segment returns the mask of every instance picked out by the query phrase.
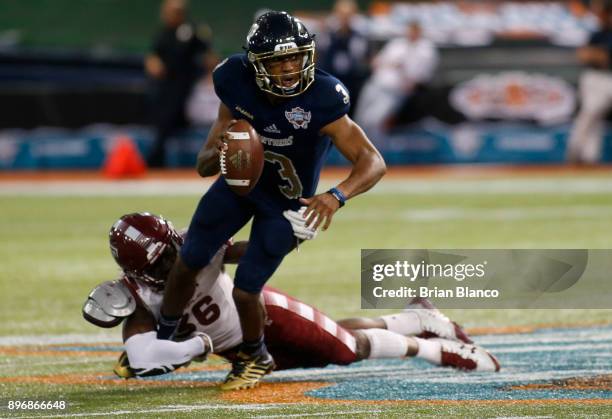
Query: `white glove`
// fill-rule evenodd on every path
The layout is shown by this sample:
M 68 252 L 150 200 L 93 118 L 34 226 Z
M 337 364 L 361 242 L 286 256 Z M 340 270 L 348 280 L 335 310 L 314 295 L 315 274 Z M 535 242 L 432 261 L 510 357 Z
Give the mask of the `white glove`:
M 303 215 L 307 207 L 303 205 L 298 211 L 288 210 L 284 211 L 283 215 L 291 224 L 295 237 L 302 240 L 310 240 L 314 239 L 317 235 L 317 231 L 311 227 L 306 227 L 306 220 Z M 316 219 L 315 219 L 311 225 L 315 224 Z

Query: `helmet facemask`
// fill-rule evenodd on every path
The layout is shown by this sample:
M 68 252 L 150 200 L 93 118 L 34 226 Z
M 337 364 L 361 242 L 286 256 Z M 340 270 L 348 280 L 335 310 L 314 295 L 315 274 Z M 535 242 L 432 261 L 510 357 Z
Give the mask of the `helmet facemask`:
M 314 41 L 307 45 L 298 47 L 293 43 L 284 49 L 280 48 L 276 51 L 257 54 L 249 51 L 248 55 L 249 62 L 253 65 L 255 72 L 256 83 L 261 90 L 278 97 L 293 97 L 302 93 L 311 85 L 314 80 L 315 67 L 314 58 Z M 269 60 L 281 59 L 296 54 L 302 54 L 301 67 L 297 72 L 287 73 L 271 74 L 266 66 Z M 284 86 L 276 81 L 279 78 L 289 76 L 299 74 L 298 80 L 291 86 Z M 281 45 L 276 47 L 283 47 Z

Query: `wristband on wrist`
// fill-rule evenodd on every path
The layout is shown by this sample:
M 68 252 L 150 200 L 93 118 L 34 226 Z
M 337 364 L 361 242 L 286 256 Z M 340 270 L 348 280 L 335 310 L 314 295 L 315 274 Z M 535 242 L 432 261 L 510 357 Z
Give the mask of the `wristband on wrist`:
M 345 195 L 338 189 L 338 188 L 334 187 L 327 191 L 327 193 L 328 193 L 338 200 L 340 208 L 344 206 L 347 199 Z

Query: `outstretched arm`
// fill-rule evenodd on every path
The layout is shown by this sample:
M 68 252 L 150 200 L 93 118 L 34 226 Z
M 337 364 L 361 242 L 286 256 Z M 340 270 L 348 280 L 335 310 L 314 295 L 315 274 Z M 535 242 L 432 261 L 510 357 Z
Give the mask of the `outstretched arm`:
M 212 342 L 208 336 L 202 334 L 181 342 L 156 339 L 155 320 L 152 314 L 145 308 L 139 305 L 136 310 L 124 323 L 123 334 L 124 344 L 130 367 L 136 376 L 149 376 L 167 373 L 189 362 L 194 358 L 212 352 Z
M 342 196 L 335 196 L 328 192 L 316 195 L 311 198 L 301 198 L 300 201 L 308 207 L 304 214 L 307 219 L 307 225 L 313 225 L 316 229 L 325 219 L 324 230 L 328 228 L 334 214 L 341 206 L 341 200 L 349 199 L 368 190 L 376 184 L 386 172 L 386 165 L 381 155 L 358 125 L 346 115 L 323 127 L 321 133 L 330 136 L 334 144 L 339 150 L 352 164 L 352 169 L 348 177 L 336 187 Z

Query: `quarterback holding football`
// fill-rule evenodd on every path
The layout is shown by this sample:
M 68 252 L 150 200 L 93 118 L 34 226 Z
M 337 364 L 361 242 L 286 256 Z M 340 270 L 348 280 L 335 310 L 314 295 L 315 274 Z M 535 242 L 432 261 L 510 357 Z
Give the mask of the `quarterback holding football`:
M 239 194 L 227 184 L 228 177 L 219 177 L 203 196 L 196 209 L 180 252 L 169 276 L 159 318 L 158 338 L 171 339 L 195 287 L 198 272 L 210 264 L 222 245 L 252 219 L 250 244 L 238 263 L 232 293 L 242 331 L 243 341 L 222 389 L 230 390 L 254 387 L 260 379 L 275 368 L 275 362 L 267 348 L 264 336 L 265 320 L 264 307 L 261 303 L 261 292 L 284 258 L 297 245 L 291 226 L 282 214 L 287 210 L 296 211 L 305 205 L 304 216 L 308 226 L 328 228 L 336 211 L 348 200 L 370 189 L 381 179 L 386 170 L 384 160 L 359 126 L 348 117 L 350 98 L 346 88 L 336 77 L 315 68 L 315 40 L 301 21 L 285 12 L 271 11 L 260 16 L 248 31 L 244 53 L 233 55 L 220 63 L 212 73 L 215 91 L 221 102 L 216 119 L 198 156 L 197 168 L 201 176 L 216 176 L 221 170 L 220 157 L 229 146 L 231 128 L 235 121 L 242 119 L 248 122 L 256 132 L 263 147 L 263 169 L 257 182 L 253 186 L 254 173 L 238 181 L 248 180 L 250 186 Z M 352 166 L 347 178 L 326 192 L 316 194 L 321 169 L 332 144 L 345 156 Z M 241 166 L 247 164 L 247 156 L 243 149 L 243 155 L 232 154 L 232 158 Z M 252 164 L 260 162 L 252 155 Z

